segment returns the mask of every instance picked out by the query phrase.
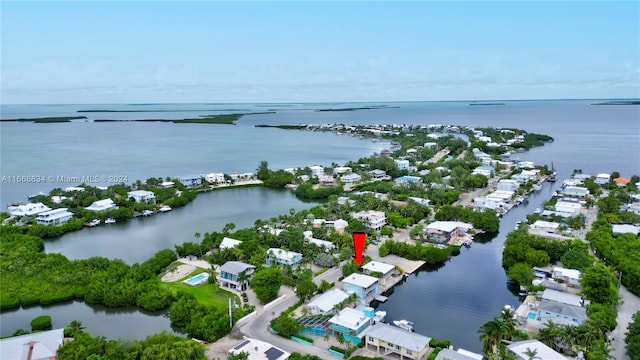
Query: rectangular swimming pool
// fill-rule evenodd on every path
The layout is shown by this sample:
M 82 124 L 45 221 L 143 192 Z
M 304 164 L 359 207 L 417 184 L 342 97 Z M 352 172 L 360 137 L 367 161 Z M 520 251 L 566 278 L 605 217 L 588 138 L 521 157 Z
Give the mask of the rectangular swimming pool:
M 208 273 L 201 273 L 184 281 L 182 282 L 184 283 L 191 286 L 198 286 L 208 281 L 209 275 Z
M 537 316 L 538 315 L 534 312 L 529 312 L 528 315 L 528 319 L 535 320 Z

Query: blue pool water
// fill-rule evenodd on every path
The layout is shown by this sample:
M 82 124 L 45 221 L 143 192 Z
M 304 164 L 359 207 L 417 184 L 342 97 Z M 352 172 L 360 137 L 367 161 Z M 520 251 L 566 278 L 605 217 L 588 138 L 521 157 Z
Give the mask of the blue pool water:
M 196 285 L 202 282 L 208 277 L 206 273 L 202 273 L 189 279 L 184 282 L 188 284 L 189 285 Z
M 534 320 L 536 319 L 537 315 L 535 312 L 529 312 L 528 314 L 528 318 Z

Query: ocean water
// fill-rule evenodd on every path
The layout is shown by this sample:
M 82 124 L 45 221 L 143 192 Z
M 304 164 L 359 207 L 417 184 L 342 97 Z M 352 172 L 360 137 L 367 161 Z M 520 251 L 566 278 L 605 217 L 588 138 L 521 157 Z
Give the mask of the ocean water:
M 113 175 L 126 176 L 130 180 L 215 172 L 253 172 L 260 160 L 267 160 L 272 168 L 343 163 L 381 150 L 386 144 L 336 134 L 256 128 L 255 124 L 378 124 L 383 123 L 456 125 L 517 128 L 553 136 L 556 141 L 515 156 L 541 164 L 554 165 L 561 179 L 568 177 L 575 168 L 589 174 L 618 171 L 623 176 L 640 175 L 640 106 L 620 105 L 590 105 L 600 100 L 569 100 L 565 101 L 507 101 L 502 106 L 469 106 L 468 102 L 351 103 L 301 104 L 220 104 L 40 105 L 0 107 L 1 119 L 85 115 L 90 120 L 58 124 L 0 122 L 0 175 L 20 175 Z M 388 312 L 388 320 L 403 319 L 413 320 L 417 331 L 431 337 L 451 339 L 454 346 L 480 352 L 481 346 L 476 331 L 481 324 L 496 316 L 504 305 L 517 305 L 517 299 L 500 264 L 503 241 L 514 225 L 550 197 L 559 183 L 547 184 L 522 207 L 515 208 L 501 220 L 501 231 L 494 238 L 479 242 L 442 266 L 417 272 L 396 288 L 387 302 L 377 306 Z M 61 253 L 74 259 L 97 255 L 124 258 L 131 262 L 146 258 L 157 249 L 192 240 L 194 231 L 211 231 L 233 221 L 240 227 L 252 224 L 256 217 L 267 218 L 283 213 L 283 209 L 311 206 L 297 202 L 290 194 L 255 189 L 237 189 L 234 193 L 208 194 L 180 211 L 125 224 L 76 232 L 47 243 L 47 251 Z M 246 116 L 235 125 L 148 123 L 92 123 L 92 119 L 118 119 L 181 118 L 212 114 L 272 111 L 276 113 Z M 91 311 L 86 305 L 74 303 L 47 307 L 47 313 L 65 317 L 72 308 L 83 307 L 83 323 L 91 323 L 90 332 L 111 337 L 121 336 L 122 323 L 113 323 L 101 312 Z M 18 184 L 0 183 L 0 200 L 3 208 L 10 202 L 25 201 L 27 195 L 57 187 L 77 185 L 56 183 Z M 0 315 L 2 335 L 11 334 L 17 327 L 27 328 L 32 314 L 42 310 L 37 307 Z M 143 324 L 136 328 L 136 337 L 170 328 L 167 318 L 160 326 L 158 315 L 135 312 L 136 323 Z M 385 105 L 378 109 L 350 111 L 314 111 L 318 109 L 355 108 L 372 105 Z M 76 113 L 83 109 L 136 110 L 137 112 L 100 113 Z M 131 238 L 141 239 L 135 253 L 124 244 Z

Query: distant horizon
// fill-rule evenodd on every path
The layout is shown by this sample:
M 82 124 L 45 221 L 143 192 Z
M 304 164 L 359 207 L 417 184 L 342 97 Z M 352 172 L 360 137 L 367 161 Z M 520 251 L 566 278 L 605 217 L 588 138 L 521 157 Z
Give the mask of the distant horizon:
M 32 105 L 53 106 L 76 105 L 119 105 L 142 106 L 184 104 L 213 105 L 218 105 L 255 104 L 271 104 L 275 105 L 282 104 L 356 104 L 360 103 L 364 104 L 369 103 L 412 103 L 435 102 L 503 102 L 548 101 L 591 101 L 595 100 L 616 101 L 640 101 L 640 97 L 635 98 L 631 97 L 629 98 L 613 97 L 611 98 L 559 98 L 515 99 L 489 99 L 467 100 L 396 100 L 374 101 L 309 101 L 293 102 L 289 101 L 273 102 L 269 101 L 243 102 L 138 102 L 126 102 L 118 103 L 114 102 L 98 103 L 14 103 L 8 104 L 0 103 L 0 106 L 17 106 Z

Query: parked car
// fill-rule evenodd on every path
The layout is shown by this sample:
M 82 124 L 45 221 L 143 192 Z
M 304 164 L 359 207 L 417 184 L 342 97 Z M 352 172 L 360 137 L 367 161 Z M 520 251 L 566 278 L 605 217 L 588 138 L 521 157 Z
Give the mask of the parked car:
M 248 298 L 247 295 L 243 295 L 242 298 L 243 302 L 246 302 L 244 303 L 248 302 Z

